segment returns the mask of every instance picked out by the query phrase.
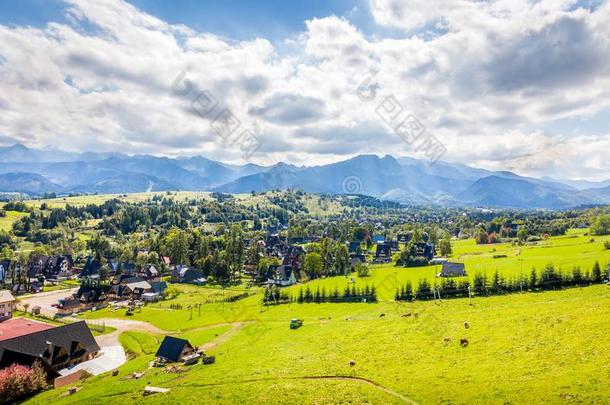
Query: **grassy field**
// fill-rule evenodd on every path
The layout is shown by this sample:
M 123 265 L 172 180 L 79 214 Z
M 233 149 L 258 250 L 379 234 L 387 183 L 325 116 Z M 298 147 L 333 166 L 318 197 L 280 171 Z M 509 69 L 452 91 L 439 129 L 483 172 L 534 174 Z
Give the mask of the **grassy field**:
M 21 218 L 21 217 L 29 215 L 28 213 L 24 213 L 13 211 L 6 211 L 6 216 L 4 217 L 0 217 L 0 230 L 6 231 L 10 231 L 12 228 L 13 223 Z
M 105 403 L 114 402 L 143 403 L 186 403 L 190 402 L 237 403 L 450 403 L 462 404 L 471 403 L 606 403 L 610 397 L 610 352 L 607 347 L 607 334 L 610 329 L 610 286 L 601 285 L 557 291 L 474 298 L 471 306 L 468 299 L 408 303 L 392 301 L 396 285 L 423 277 L 434 278 L 435 266 L 413 269 L 382 265 L 373 267 L 371 276 L 360 278 L 355 275 L 317 280 L 307 283 L 312 287 L 341 288 L 353 278 L 358 285 L 375 285 L 379 290 L 380 303 L 294 304 L 262 307 L 260 289 L 248 289 L 242 285 L 225 289 L 178 285 L 179 295 L 174 299 L 145 307 L 130 317 L 122 310 L 105 309 L 80 315 L 84 319 L 98 320 L 111 317 L 144 321 L 198 344 L 226 337 L 208 352 L 216 356 L 216 365 L 196 365 L 179 374 L 147 368 L 162 337 L 133 332 L 122 333 L 121 341 L 131 357 L 119 377 L 99 376 L 81 383 L 76 394 L 67 397 L 65 388 L 44 393 L 32 399 L 31 403 Z M 530 271 L 533 266 L 539 269 L 550 262 L 567 270 L 576 264 L 587 270 L 598 260 L 604 268 L 610 260 L 610 252 L 601 246 L 608 237 L 595 237 L 593 243 L 585 230 L 573 230 L 568 235 L 521 247 L 508 244 L 478 246 L 472 241 L 454 241 L 454 260 L 464 261 L 471 276 L 478 271 L 491 273 L 497 269 L 508 276 Z M 246 291 L 257 294 L 232 303 L 208 303 L 213 300 Z M 143 397 L 142 392 L 146 384 L 171 389 L 169 393 Z M 304 319 L 301 329 L 289 330 L 291 318 Z M 146 373 L 139 381 L 122 377 L 133 371 Z M 468 347 L 460 347 L 460 338 L 469 339 Z M 183 309 L 171 309 L 170 304 L 179 304 Z M 300 286 L 291 287 L 296 295 Z M 203 302 L 200 307 L 187 308 Z
M 210 192 L 173 191 L 169 194 L 161 191 L 155 192 L 147 192 L 128 194 L 110 194 L 88 195 L 69 197 L 62 197 L 51 199 L 40 199 L 24 201 L 28 204 L 34 207 L 40 207 L 44 202 L 51 208 L 60 208 L 64 207 L 68 204 L 75 206 L 80 206 L 90 204 L 101 204 L 111 199 L 116 198 L 129 202 L 139 202 L 147 200 L 151 198 L 155 195 L 160 195 L 167 198 L 178 200 L 204 198 L 209 197 Z
M 610 236 L 594 237 L 586 235 L 588 230 L 570 230 L 565 236 L 555 237 L 527 246 L 513 246 L 508 243 L 488 245 L 477 245 L 473 239 L 452 241 L 453 253 L 449 260 L 464 263 L 470 279 L 478 272 L 491 276 L 497 270 L 506 278 L 517 277 L 521 274 L 528 275 L 533 267 L 539 271 L 550 262 L 562 270 L 569 271 L 575 266 L 580 266 L 583 272 L 591 269 L 597 260 L 604 270 L 610 262 L 610 250 L 604 249 L 604 242 L 610 240 Z M 367 277 L 358 277 L 355 273 L 348 276 L 314 280 L 308 284 L 312 289 L 325 287 L 328 292 L 336 287 L 341 291 L 354 280 L 357 286 L 376 285 L 380 299 L 393 299 L 396 288 L 410 281 L 415 286 L 420 279 L 426 278 L 434 283 L 435 275 L 440 272 L 441 266 L 428 266 L 416 268 L 397 267 L 392 263 L 387 264 L 370 264 L 371 274 Z M 297 295 L 301 285 L 291 287 L 292 294 Z M 494 258 L 503 255 L 507 257 Z
M 412 401 L 420 403 L 605 403 L 609 397 L 610 353 L 607 349 L 606 335 L 610 327 L 610 286 L 598 285 L 555 292 L 531 293 L 475 299 L 471 307 L 464 298 L 441 302 L 358 304 L 296 304 L 271 308 L 261 313 L 246 306 L 240 313 L 240 317 L 252 321 L 229 340 L 210 351 L 218 358 L 216 364 L 208 366 L 199 365 L 182 374 L 168 374 L 146 367 L 158 345 L 159 337 L 134 332 L 122 335 L 121 340 L 133 357 L 121 370 L 121 376 L 133 371 L 146 372 L 141 380 L 125 380 L 120 377 L 101 376 L 87 380 L 77 394 L 65 398 L 66 388 L 45 393 L 33 399 L 31 403 L 104 403 L 111 402 L 182 403 L 187 402 L 246 403 L 402 403 Z M 210 329 L 182 335 L 202 344 L 226 329 Z M 143 398 L 141 393 L 145 385 L 171 388 L 170 393 Z M 304 327 L 291 331 L 287 326 L 291 317 L 304 318 Z M 458 340 L 464 337 L 470 341 L 467 348 L 460 347 Z M 199 325 L 214 321 L 212 315 L 198 320 Z M 464 321 L 469 322 L 470 329 L 463 328 Z

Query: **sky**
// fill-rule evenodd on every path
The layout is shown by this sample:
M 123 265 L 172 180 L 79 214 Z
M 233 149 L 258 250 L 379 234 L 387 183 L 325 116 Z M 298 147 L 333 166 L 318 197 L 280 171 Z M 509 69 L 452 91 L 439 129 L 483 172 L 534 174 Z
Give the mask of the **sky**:
M 420 142 L 433 139 L 442 159 L 494 170 L 509 170 L 527 176 L 598 180 L 610 178 L 610 5 L 608 0 L 360 0 L 256 1 L 66 0 L 0 0 L 0 146 L 21 143 L 30 147 L 76 151 L 106 151 L 173 156 L 198 155 L 226 162 L 271 164 L 280 161 L 301 165 L 326 164 L 364 153 L 430 159 L 429 151 Z M 405 122 L 419 124 L 406 135 Z

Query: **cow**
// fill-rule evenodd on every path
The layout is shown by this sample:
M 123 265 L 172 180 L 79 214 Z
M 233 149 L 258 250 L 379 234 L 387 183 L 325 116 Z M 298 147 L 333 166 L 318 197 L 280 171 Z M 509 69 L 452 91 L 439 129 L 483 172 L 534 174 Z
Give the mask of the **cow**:
M 469 344 L 469 342 L 467 338 L 461 338 L 460 341 L 460 345 L 463 347 L 467 347 Z

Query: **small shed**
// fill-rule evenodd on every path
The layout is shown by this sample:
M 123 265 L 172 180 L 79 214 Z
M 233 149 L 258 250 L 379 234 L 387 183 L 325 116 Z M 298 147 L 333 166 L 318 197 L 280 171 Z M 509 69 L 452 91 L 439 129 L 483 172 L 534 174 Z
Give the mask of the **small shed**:
M 179 362 L 183 360 L 183 358 L 192 354 L 196 351 L 195 350 L 188 340 L 178 338 L 170 336 L 166 336 L 162 342 L 156 354 L 156 357 L 164 360 L 170 362 Z
M 446 262 L 442 264 L 442 269 L 438 276 L 443 277 L 463 277 L 468 275 L 465 269 L 465 264 L 461 263 Z

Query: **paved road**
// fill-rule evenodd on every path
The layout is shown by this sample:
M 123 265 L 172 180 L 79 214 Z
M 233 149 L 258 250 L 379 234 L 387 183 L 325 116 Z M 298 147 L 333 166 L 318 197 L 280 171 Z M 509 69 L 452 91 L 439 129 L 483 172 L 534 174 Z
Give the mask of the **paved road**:
M 73 289 L 68 289 L 49 292 L 44 292 L 22 297 L 19 300 L 22 305 L 28 303 L 30 309 L 36 306 L 40 306 L 42 314 L 49 317 L 53 317 L 57 313 L 57 309 L 51 305 L 57 304 L 59 299 L 67 297 L 77 292 L 78 288 Z

